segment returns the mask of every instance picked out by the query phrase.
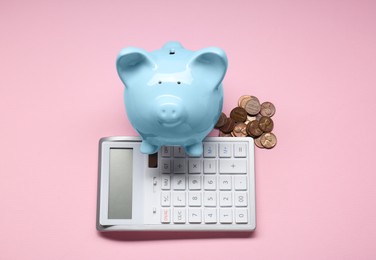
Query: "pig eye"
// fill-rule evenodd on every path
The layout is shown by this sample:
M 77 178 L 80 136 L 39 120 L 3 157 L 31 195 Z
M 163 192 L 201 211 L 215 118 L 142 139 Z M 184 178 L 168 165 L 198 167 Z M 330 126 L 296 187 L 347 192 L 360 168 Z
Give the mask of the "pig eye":
M 161 84 L 163 82 L 159 81 L 158 80 L 158 84 Z
M 175 50 L 174 49 L 170 49 L 169 52 L 170 55 L 174 55 L 175 54 Z
M 181 82 L 179 81 L 177 81 L 177 84 L 181 84 Z

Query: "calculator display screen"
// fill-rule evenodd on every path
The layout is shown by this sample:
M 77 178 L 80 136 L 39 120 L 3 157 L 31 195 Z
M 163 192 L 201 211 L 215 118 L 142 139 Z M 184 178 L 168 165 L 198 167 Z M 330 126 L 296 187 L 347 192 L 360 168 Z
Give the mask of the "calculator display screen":
M 109 173 L 109 190 L 108 213 L 108 219 L 132 219 L 132 184 L 133 162 L 133 148 L 110 148 Z

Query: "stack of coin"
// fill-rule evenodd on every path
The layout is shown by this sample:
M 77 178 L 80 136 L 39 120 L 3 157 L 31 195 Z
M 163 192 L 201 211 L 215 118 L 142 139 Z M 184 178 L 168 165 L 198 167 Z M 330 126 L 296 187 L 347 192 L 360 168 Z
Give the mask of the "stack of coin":
M 257 97 L 248 95 L 239 97 L 238 106 L 231 110 L 230 117 L 228 117 L 223 112 L 214 128 L 219 129 L 219 136 L 222 137 L 226 136 L 239 137 L 244 137 L 249 136 L 253 138 L 256 146 L 260 148 L 264 148 L 271 149 L 276 145 L 277 141 L 276 137 L 272 132 L 275 124 L 271 118 L 275 113 L 276 110 L 274 105 L 270 102 L 266 102 L 260 103 Z

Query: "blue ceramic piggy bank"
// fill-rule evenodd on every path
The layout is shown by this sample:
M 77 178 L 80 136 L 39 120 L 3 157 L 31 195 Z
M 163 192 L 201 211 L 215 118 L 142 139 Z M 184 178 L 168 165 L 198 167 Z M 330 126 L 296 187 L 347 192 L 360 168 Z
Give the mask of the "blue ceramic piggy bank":
M 149 52 L 139 48 L 130 47 L 122 49 L 117 58 L 116 64 L 118 73 L 125 86 L 124 98 L 127 114 L 131 123 L 143 140 L 140 149 L 142 153 L 151 154 L 157 152 L 161 146 L 183 146 L 187 154 L 191 156 L 200 156 L 203 151 L 202 141 L 213 128 L 217 121 L 222 110 L 223 100 L 223 91 L 222 82 L 227 69 L 227 57 L 223 50 L 215 47 L 210 47 L 195 51 L 186 50 L 179 42 L 168 42 L 161 49 Z

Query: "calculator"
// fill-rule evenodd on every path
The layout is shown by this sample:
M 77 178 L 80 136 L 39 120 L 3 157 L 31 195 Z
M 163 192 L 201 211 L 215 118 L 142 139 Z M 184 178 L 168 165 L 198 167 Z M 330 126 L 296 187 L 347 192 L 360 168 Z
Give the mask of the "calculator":
M 163 146 L 157 153 L 149 155 L 140 152 L 141 138 L 137 137 L 107 137 L 101 139 L 99 143 L 99 167 L 98 184 L 97 231 L 252 231 L 256 228 L 255 199 L 254 147 L 253 139 L 244 137 L 206 137 L 203 141 L 203 154 L 199 157 L 189 157 L 181 146 Z

